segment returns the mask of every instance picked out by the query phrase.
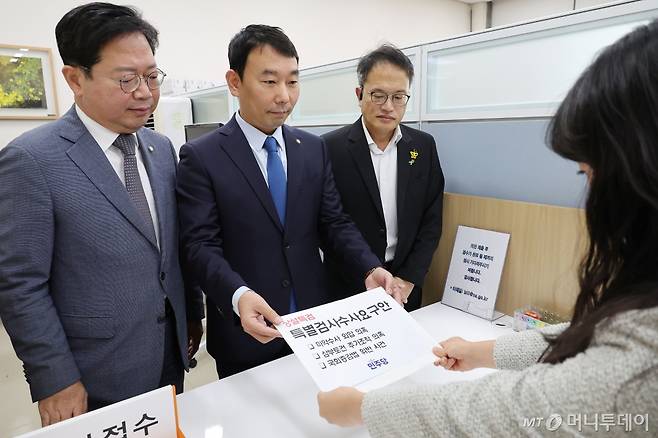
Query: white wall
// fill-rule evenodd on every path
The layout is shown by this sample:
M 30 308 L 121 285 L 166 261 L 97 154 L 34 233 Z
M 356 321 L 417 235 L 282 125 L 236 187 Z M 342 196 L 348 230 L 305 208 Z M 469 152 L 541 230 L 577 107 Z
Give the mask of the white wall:
M 482 1 L 484 2 L 475 3 L 471 4 L 471 31 L 475 32 L 485 30 L 488 26 L 488 16 L 489 2 Z
M 503 0 L 493 0 L 492 15 L 492 27 L 500 26 L 529 20 L 571 11 L 575 9 L 579 9 L 609 3 L 613 3 L 616 1 L 606 0 Z
M 524 21 L 531 19 L 563 12 L 569 11 L 573 9 L 573 0 L 494 0 L 493 3 L 491 23 L 493 27 Z
M 270 1 L 254 0 L 242 3 L 212 0 L 190 0 L 178 2 L 164 2 L 160 0 L 133 0 L 127 2 L 142 10 L 145 18 L 160 30 L 160 47 L 156 55 L 159 65 L 172 79 L 189 79 L 222 81 L 228 67 L 227 46 L 230 38 L 244 26 L 255 23 L 281 26 L 297 47 L 302 68 L 320 65 L 358 57 L 381 42 L 389 41 L 402 47 L 434 41 L 452 35 L 465 33 L 470 30 L 470 6 L 455 0 L 414 0 L 403 2 L 396 0 L 338 0 L 326 1 L 278 0 L 275 9 Z M 72 105 L 72 96 L 60 73 L 62 65 L 56 46 L 54 27 L 64 13 L 82 2 L 78 0 L 43 0 L 2 2 L 3 24 L 0 28 L 0 43 L 53 48 L 53 53 L 60 115 Z M 0 147 L 4 147 L 13 137 L 44 122 L 0 120 Z
M 614 3 L 617 1 L 605 0 L 576 0 L 576 9 L 601 5 L 607 3 Z

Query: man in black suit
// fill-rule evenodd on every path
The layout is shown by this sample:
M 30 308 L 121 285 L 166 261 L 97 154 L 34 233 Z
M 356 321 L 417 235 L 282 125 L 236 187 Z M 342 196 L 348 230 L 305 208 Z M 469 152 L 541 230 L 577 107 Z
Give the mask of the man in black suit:
M 422 285 L 441 235 L 444 180 L 434 139 L 431 135 L 400 124 L 405 112 L 414 71 L 412 63 L 400 50 L 390 45 L 383 45 L 362 58 L 357 67 L 359 86 L 355 91 L 363 115 L 355 123 L 324 135 L 332 164 L 336 185 L 340 193 L 344 209 L 353 219 L 373 251 L 395 276 L 394 289 L 409 298 L 405 308 L 410 311 L 419 308 L 421 303 Z M 325 255 L 325 263 L 329 273 L 332 288 L 338 299 L 363 291 L 363 280 L 343 270 L 336 255 L 329 250 Z

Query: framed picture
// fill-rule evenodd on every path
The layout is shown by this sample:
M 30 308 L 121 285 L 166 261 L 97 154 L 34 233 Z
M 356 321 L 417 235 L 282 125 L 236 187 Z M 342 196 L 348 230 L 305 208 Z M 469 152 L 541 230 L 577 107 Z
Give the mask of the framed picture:
M 4 45 L 0 45 L 0 119 L 56 119 L 58 115 L 58 109 L 51 52 L 49 48 Z

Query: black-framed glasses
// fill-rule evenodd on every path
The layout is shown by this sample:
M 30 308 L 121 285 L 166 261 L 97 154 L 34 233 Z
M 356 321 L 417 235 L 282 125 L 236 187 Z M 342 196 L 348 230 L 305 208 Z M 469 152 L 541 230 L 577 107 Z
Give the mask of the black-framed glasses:
M 144 80 L 148 88 L 151 90 L 159 89 L 163 82 L 166 75 L 163 71 L 157 68 L 145 75 L 131 74 L 125 74 L 118 80 L 120 87 L 124 93 L 129 94 L 134 92 L 140 87 L 142 79 Z M 88 72 L 91 70 L 88 67 L 80 67 Z
M 382 105 L 386 103 L 389 98 L 394 106 L 405 106 L 408 102 L 411 96 L 404 93 L 398 93 L 388 94 L 378 91 L 374 91 L 369 93 L 370 98 L 373 104 Z

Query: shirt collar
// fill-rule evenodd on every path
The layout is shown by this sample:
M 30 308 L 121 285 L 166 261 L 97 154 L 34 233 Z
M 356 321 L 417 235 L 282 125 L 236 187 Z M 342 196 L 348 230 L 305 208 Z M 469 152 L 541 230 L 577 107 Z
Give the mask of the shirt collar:
M 396 127 L 393 135 L 391 141 L 389 141 L 389 145 L 393 144 L 397 145 L 402 137 L 401 129 L 399 123 Z M 361 122 L 365 136 L 367 142 L 369 146 L 372 145 L 376 145 L 375 141 L 372 138 L 365 124 L 363 117 L 361 117 Z M 388 150 L 388 145 L 387 148 Z
M 111 147 L 119 135 L 119 133 L 114 132 L 101 125 L 86 114 L 82 109 L 75 105 L 76 112 L 79 118 L 85 127 L 100 147 L 105 152 Z M 139 141 L 136 141 L 136 151 L 139 147 Z M 136 137 L 135 133 L 131 134 Z
M 264 143 L 268 135 L 264 133 L 247 122 L 243 119 L 238 111 L 236 114 L 236 120 L 247 140 L 250 146 L 256 153 L 260 152 L 263 148 Z M 277 140 L 279 147 L 285 150 L 285 144 L 281 126 L 279 126 L 271 136 Z

